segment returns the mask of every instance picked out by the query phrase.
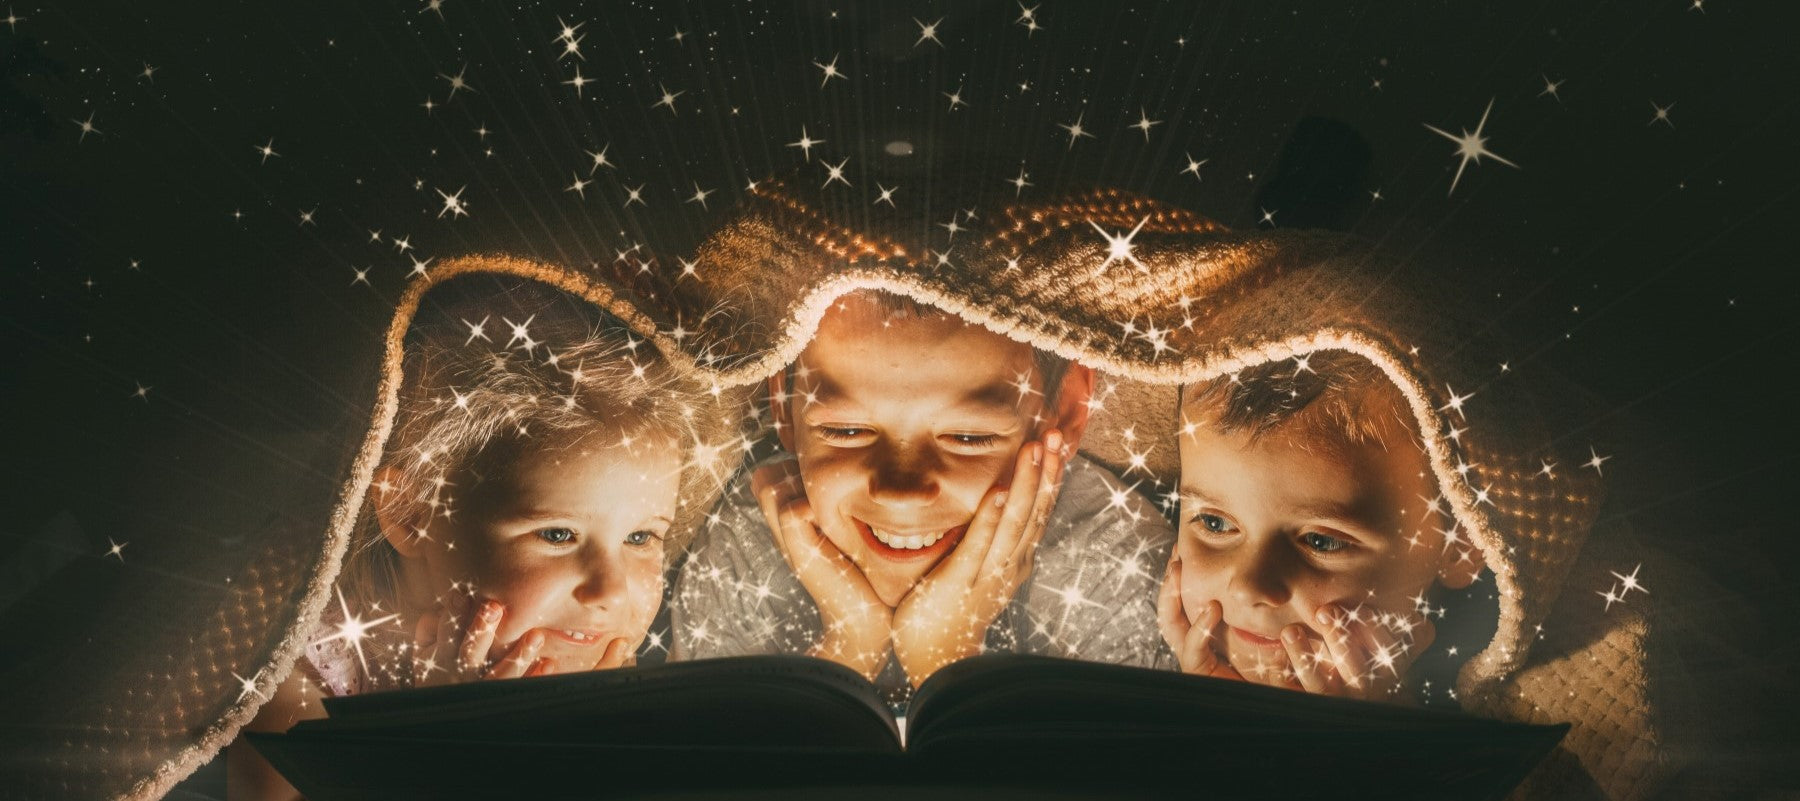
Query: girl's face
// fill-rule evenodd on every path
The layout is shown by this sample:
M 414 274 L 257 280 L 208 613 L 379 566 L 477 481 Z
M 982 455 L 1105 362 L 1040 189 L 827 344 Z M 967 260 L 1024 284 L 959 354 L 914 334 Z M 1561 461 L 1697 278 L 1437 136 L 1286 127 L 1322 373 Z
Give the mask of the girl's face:
M 474 595 L 470 609 L 491 598 L 505 608 L 488 658 L 499 659 L 530 631 L 539 630 L 545 636 L 541 656 L 554 658 L 560 672 L 596 668 L 611 647 L 619 654 L 634 654 L 649 630 L 663 593 L 664 540 L 676 507 L 679 484 L 679 444 L 652 438 L 626 446 L 589 440 L 563 447 L 536 441 L 512 445 L 482 455 L 460 478 L 461 486 L 448 485 L 429 529 L 424 557 L 434 585 L 446 600 Z

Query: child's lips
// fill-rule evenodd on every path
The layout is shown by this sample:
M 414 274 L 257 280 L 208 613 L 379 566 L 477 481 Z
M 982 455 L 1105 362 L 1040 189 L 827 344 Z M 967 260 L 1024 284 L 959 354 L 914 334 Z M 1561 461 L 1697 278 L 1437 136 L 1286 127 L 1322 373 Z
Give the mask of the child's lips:
M 610 634 L 602 630 L 592 629 L 567 629 L 540 627 L 539 629 L 549 640 L 582 647 L 590 647 L 598 645 L 603 645 L 615 638 Z
M 1227 626 L 1234 635 L 1247 644 L 1263 648 L 1273 648 L 1282 647 L 1281 641 L 1275 638 L 1265 637 L 1259 634 L 1233 626 Z
M 871 551 L 884 558 L 895 561 L 908 561 L 934 559 L 954 548 L 968 527 L 964 524 L 938 531 L 905 533 L 883 529 L 878 533 L 875 527 L 859 518 L 850 517 L 865 543 Z

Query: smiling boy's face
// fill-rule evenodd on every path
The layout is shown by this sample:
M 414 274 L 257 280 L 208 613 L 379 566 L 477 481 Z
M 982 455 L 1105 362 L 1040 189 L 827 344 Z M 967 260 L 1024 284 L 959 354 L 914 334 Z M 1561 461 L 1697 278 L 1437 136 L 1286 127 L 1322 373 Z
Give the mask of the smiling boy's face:
M 1435 583 L 1466 587 L 1481 567 L 1481 561 L 1459 546 L 1447 546 L 1441 529 L 1448 519 L 1433 510 L 1436 493 L 1424 454 L 1396 420 L 1383 421 L 1378 442 L 1353 442 L 1316 433 L 1292 420 L 1254 439 L 1249 432 L 1220 431 L 1204 409 L 1183 412 L 1192 426 L 1182 437 L 1181 525 L 1177 548 L 1181 563 L 1181 599 L 1191 621 L 1212 599 L 1221 602 L 1226 632 L 1218 650 L 1248 680 L 1282 686 L 1288 660 L 1279 636 L 1282 628 L 1295 622 L 1322 633 L 1314 614 L 1322 605 L 1335 604 L 1347 610 L 1406 614 Z
M 506 446 L 476 459 L 485 476 L 466 470 L 447 491 L 456 495 L 451 517 L 435 516 L 428 532 L 435 547 L 424 548 L 427 565 L 436 584 L 447 589 L 454 582 L 472 583 L 476 600 L 493 599 L 506 606 L 488 658 L 500 658 L 527 632 L 540 629 L 545 636 L 541 656 L 554 658 L 561 671 L 586 669 L 599 663 L 613 640 L 634 652 L 646 635 L 662 597 L 663 540 L 676 508 L 679 476 L 678 447 L 623 446 L 580 442 L 570 447 Z
M 843 297 L 823 318 L 817 333 L 788 374 L 770 380 L 775 410 L 784 447 L 797 457 L 806 495 L 822 533 L 858 567 L 883 602 L 893 607 L 935 565 L 956 547 L 985 492 L 1009 478 L 1021 446 L 1055 424 L 1073 443 L 1084 424 L 1090 373 L 1072 364 L 1052 409 L 1047 407 L 1032 348 L 946 314 L 916 315 L 884 309 L 864 292 Z

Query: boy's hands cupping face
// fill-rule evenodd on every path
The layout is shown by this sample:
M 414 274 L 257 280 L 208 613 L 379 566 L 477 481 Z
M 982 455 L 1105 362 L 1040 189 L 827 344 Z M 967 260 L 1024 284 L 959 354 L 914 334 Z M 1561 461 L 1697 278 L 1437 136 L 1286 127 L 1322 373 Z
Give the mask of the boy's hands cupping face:
M 440 603 L 435 613 L 422 616 L 415 627 L 413 659 L 415 686 L 428 686 L 486 679 L 514 678 L 550 674 L 559 670 L 555 658 L 539 656 L 545 642 L 543 632 L 534 629 L 521 636 L 499 659 L 490 659 L 490 652 L 506 610 L 500 602 L 488 598 L 464 613 Z M 613 649 L 609 648 L 606 657 L 613 658 Z
M 1435 639 L 1435 627 L 1420 614 L 1397 615 L 1360 610 L 1352 613 L 1333 603 L 1319 607 L 1316 616 L 1321 634 L 1301 624 L 1291 624 L 1283 629 L 1281 637 L 1296 684 L 1307 692 L 1368 700 L 1390 701 L 1400 697 L 1401 684 L 1409 666 Z
M 779 548 L 819 610 L 825 637 L 812 651 L 812 655 L 836 661 L 858 671 L 871 680 L 881 672 L 889 651 L 892 610 L 882 602 L 871 585 L 846 555 L 817 528 L 796 465 L 792 460 L 757 468 L 750 484 Z
M 1182 672 L 1242 681 L 1243 677 L 1226 661 L 1220 658 L 1218 648 L 1224 635 L 1223 607 L 1217 600 L 1209 601 L 1191 620 L 1184 607 L 1180 592 L 1181 580 L 1181 561 L 1177 555 L 1170 561 L 1158 599 L 1159 626 L 1164 639 L 1176 655 Z
M 944 665 L 978 653 L 989 627 L 1010 602 L 1032 570 L 1034 557 L 1061 486 L 1067 448 L 1060 432 L 1052 430 L 1042 442 L 1027 443 L 1016 461 L 1010 487 L 989 489 L 960 543 L 903 598 L 894 614 L 893 638 L 896 657 L 915 687 Z

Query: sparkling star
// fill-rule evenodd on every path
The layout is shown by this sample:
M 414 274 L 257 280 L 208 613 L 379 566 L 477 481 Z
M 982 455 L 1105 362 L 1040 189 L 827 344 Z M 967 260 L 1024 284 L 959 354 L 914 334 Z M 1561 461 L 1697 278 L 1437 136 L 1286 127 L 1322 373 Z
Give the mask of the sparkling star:
M 955 214 L 949 222 L 937 224 L 938 226 L 946 229 L 949 234 L 949 239 L 953 241 L 956 234 L 965 229 L 960 225 Z
M 577 173 L 572 173 L 572 184 L 564 189 L 567 191 L 573 191 L 577 192 L 579 196 L 585 199 L 585 187 L 594 181 L 588 180 L 582 180 Z
M 1197 182 L 1201 180 L 1200 170 L 1203 165 L 1207 163 L 1208 159 L 1194 160 L 1189 153 L 1183 153 L 1186 160 L 1186 166 L 1177 174 L 1193 174 Z
M 696 280 L 701 280 L 697 272 L 698 260 L 691 261 L 677 256 L 677 260 L 683 268 L 678 278 L 687 277 L 691 276 Z
M 1139 121 L 1128 127 L 1141 130 L 1144 136 L 1145 141 L 1148 142 L 1151 129 L 1154 125 L 1162 124 L 1163 121 L 1150 120 L 1144 110 L 1141 106 Z
M 449 99 L 453 99 L 459 90 L 465 90 L 473 93 L 477 91 L 465 81 L 467 66 L 466 63 L 455 77 L 444 73 L 440 73 L 440 77 L 448 81 L 450 85 L 450 90 Z
M 421 277 L 425 276 L 429 265 L 436 257 L 428 258 L 423 260 L 409 256 L 412 266 L 409 275 Z
M 468 329 L 469 333 L 469 337 L 465 342 L 465 346 L 471 344 L 476 339 L 492 342 L 485 333 L 485 327 L 492 315 L 484 316 L 483 320 L 478 323 L 470 323 L 465 317 L 462 321 Z
M 1618 594 L 1618 588 L 1616 584 L 1606 592 L 1595 591 L 1595 594 L 1601 596 L 1605 601 L 1605 607 L 1602 611 L 1610 611 L 1610 606 L 1617 602 L 1621 602 L 1624 600 L 1622 596 Z
M 124 548 L 131 544 L 128 542 L 120 543 L 115 541 L 109 537 L 108 540 L 110 546 L 105 555 L 117 558 L 122 564 L 124 561 L 122 554 Z
M 1279 210 L 1271 210 L 1259 207 L 1261 214 L 1259 224 L 1267 224 L 1271 227 L 1275 227 L 1275 217 Z
M 1601 456 L 1590 445 L 1590 460 L 1584 463 L 1582 467 L 1595 469 L 1596 473 L 1603 476 L 1602 466 L 1604 462 L 1613 458 L 1611 455 Z
M 672 115 L 678 115 L 678 111 L 676 105 L 676 98 L 685 93 L 686 90 L 679 90 L 672 93 L 662 83 L 658 83 L 661 94 L 658 101 L 650 107 L 653 109 L 659 107 L 667 107 L 670 111 Z
M 147 62 L 144 62 L 142 71 L 138 74 L 147 81 L 154 82 L 154 74 L 159 68 L 153 66 Z
M 1036 5 L 1028 7 L 1023 4 L 1023 2 L 1018 2 L 1022 14 L 1015 20 L 1015 24 L 1021 25 L 1035 21 L 1035 13 L 1038 6 Z
M 410 242 L 410 237 L 406 236 L 393 239 L 393 243 L 398 251 L 403 253 L 413 248 Z
M 575 74 L 573 78 L 562 82 L 562 84 L 573 86 L 579 99 L 583 97 L 583 89 L 586 84 L 594 81 L 585 78 L 581 73 L 578 64 L 575 70 Z
M 1107 239 L 1108 255 L 1099 268 L 1103 270 L 1115 262 L 1129 262 L 1146 272 L 1150 269 L 1136 258 L 1133 252 L 1132 240 L 1148 221 L 1149 217 L 1147 214 L 1129 233 L 1118 235 L 1112 234 L 1091 220 L 1087 220 L 1091 226 Z
M 102 134 L 103 132 L 96 128 L 93 124 L 95 113 L 92 111 L 86 120 L 70 120 L 80 127 L 81 133 L 78 143 L 85 141 L 85 137 L 90 134 Z
M 1641 584 L 1638 578 L 1642 566 L 1640 562 L 1629 575 L 1623 575 L 1617 572 L 1609 571 L 1613 576 L 1621 582 L 1623 588 L 1619 595 L 1621 600 L 1633 590 L 1640 591 L 1649 594 L 1648 588 Z
M 642 197 L 642 192 L 648 184 L 640 184 L 639 186 L 627 189 L 627 198 L 624 205 L 629 205 L 634 202 L 638 204 L 648 206 Z
M 368 279 L 369 269 L 365 268 L 353 268 L 354 275 L 352 286 L 356 285 L 357 283 L 372 286 Z
M 423 13 L 429 11 L 436 13 L 443 20 L 442 4 L 447 0 L 428 0 L 425 7 L 421 8 L 419 13 Z
M 961 86 L 953 92 L 940 93 L 949 100 L 949 104 L 948 111 L 954 111 L 960 106 L 965 106 L 969 104 L 961 98 L 962 87 Z
M 871 204 L 887 203 L 892 208 L 896 208 L 893 199 L 893 195 L 899 187 L 889 188 L 882 186 L 878 181 L 877 186 L 880 191 L 879 197 Z
M 264 700 L 268 700 L 267 696 L 258 689 L 258 682 L 259 672 L 249 678 L 239 675 L 232 671 L 232 675 L 239 681 L 240 693 L 237 699 L 237 703 L 241 703 L 247 696 L 254 695 Z
M 448 212 L 455 218 L 467 215 L 466 207 L 460 197 L 466 188 L 466 185 L 453 194 L 447 193 L 440 189 L 433 188 L 443 199 L 443 207 L 436 216 L 441 219 Z
M 510 319 L 503 317 L 503 321 L 510 329 L 510 338 L 504 347 L 511 348 L 515 342 L 524 341 L 528 343 L 532 341 L 527 327 L 536 319 L 534 314 L 522 323 L 513 323 Z
M 1548 95 L 1560 103 L 1560 97 L 1559 90 L 1561 85 L 1566 82 L 1566 79 L 1553 81 L 1547 75 L 1543 75 L 1544 86 L 1543 90 L 1538 93 L 1539 97 Z
M 583 22 L 578 22 L 573 25 L 569 24 L 558 15 L 557 20 L 560 27 L 560 31 L 554 41 L 566 41 L 576 38 L 579 28 L 586 24 Z
M 914 17 L 915 23 L 919 26 L 920 30 L 919 38 L 915 41 L 914 48 L 928 40 L 938 44 L 940 48 L 944 46 L 937 36 L 937 27 L 944 20 L 942 18 L 928 25 Z
M 1464 403 L 1475 396 L 1473 392 L 1465 395 L 1458 395 L 1450 385 L 1446 384 L 1446 391 L 1451 397 L 1443 406 L 1439 407 L 1438 411 L 1455 411 L 1465 423 L 1466 419 L 1463 408 Z
M 1487 149 L 1486 144 L 1487 140 L 1483 132 L 1494 102 L 1491 98 L 1474 132 L 1464 129 L 1461 136 L 1452 135 L 1441 129 L 1426 123 L 1425 127 L 1458 145 L 1457 154 L 1460 158 L 1459 164 L 1448 194 L 1453 194 L 1467 165 L 1472 161 L 1479 164 L 1482 157 L 1487 157 L 1518 170 L 1518 165 Z
M 1015 197 L 1018 197 L 1022 192 L 1023 188 L 1034 185 L 1028 180 L 1029 174 L 1022 164 L 1018 175 L 1005 182 L 1015 186 Z
M 787 143 L 787 147 L 797 147 L 801 149 L 803 153 L 803 158 L 806 162 L 810 163 L 810 150 L 813 146 L 824 143 L 827 140 L 819 139 L 812 139 L 808 134 L 805 126 L 803 125 L 802 134 L 799 140 L 791 143 Z
M 343 640 L 351 644 L 357 654 L 366 674 L 367 662 L 362 647 L 362 642 L 368 635 L 369 631 L 383 624 L 398 618 L 399 614 L 390 614 L 377 619 L 366 621 L 351 613 L 340 588 L 337 593 L 343 618 L 336 632 L 311 644 L 315 646 L 334 640 Z
M 850 157 L 846 157 L 836 165 L 832 165 L 826 164 L 828 176 L 821 188 L 827 187 L 834 182 L 840 182 L 849 187 L 851 185 L 843 175 L 843 170 Z
M 563 50 L 558 57 L 558 62 L 570 55 L 574 55 L 578 60 L 585 61 L 585 58 L 580 49 L 581 40 L 585 39 L 585 34 L 578 36 L 571 36 L 560 40 L 563 46 Z
M 583 151 L 591 157 L 592 162 L 590 166 L 590 177 L 601 167 L 614 168 L 615 165 L 608 160 L 607 153 L 610 147 L 610 142 L 598 151 Z
M 19 22 L 25 21 L 27 17 L 18 16 L 13 8 L 9 6 L 9 11 L 8 16 L 0 20 L 8 24 L 12 32 L 16 33 L 16 27 Z
M 829 64 L 814 61 L 813 65 L 822 70 L 823 75 L 820 87 L 824 88 L 832 78 L 848 78 L 836 67 L 840 54 L 835 56 Z
M 1557 463 L 1547 460 L 1540 460 L 1541 466 L 1538 475 L 1543 475 L 1554 480 L 1555 476 L 1554 470 Z
M 1652 101 L 1651 102 L 1654 112 L 1652 119 L 1646 125 L 1651 125 L 1660 122 L 1665 124 L 1672 129 L 1673 125 L 1670 113 L 1676 104 L 1672 103 L 1667 106 L 1661 106 Z
M 1084 129 L 1082 123 L 1085 113 L 1084 111 L 1073 124 L 1058 124 L 1057 127 L 1062 128 L 1067 131 L 1069 136 L 1068 149 L 1072 148 L 1077 139 L 1081 137 L 1096 138 L 1095 136 Z
M 309 210 L 304 210 L 299 213 L 299 219 L 298 224 L 302 226 L 311 224 L 315 224 L 314 220 L 314 216 L 316 212 L 316 208 Z
M 693 203 L 697 202 L 701 204 L 703 209 L 707 207 L 706 202 L 709 195 L 717 190 L 703 190 L 696 181 L 694 194 L 688 198 L 686 202 Z

